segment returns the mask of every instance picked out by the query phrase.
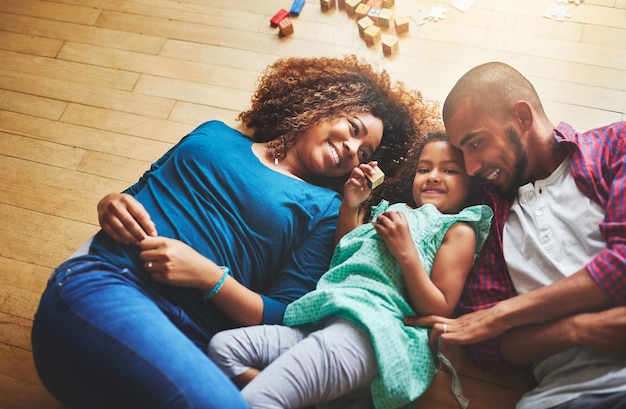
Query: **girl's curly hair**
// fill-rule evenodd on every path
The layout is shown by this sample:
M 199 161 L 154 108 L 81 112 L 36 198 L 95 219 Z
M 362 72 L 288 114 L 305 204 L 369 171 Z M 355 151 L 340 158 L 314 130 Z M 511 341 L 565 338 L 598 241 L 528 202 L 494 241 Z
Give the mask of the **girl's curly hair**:
M 322 121 L 335 120 L 348 116 L 370 113 L 382 120 L 384 129 L 381 144 L 373 157 L 387 176 L 394 176 L 405 158 L 407 144 L 420 140 L 431 130 L 442 128 L 438 103 L 424 100 L 420 92 L 407 90 L 402 82 L 392 83 L 386 70 L 377 71 L 368 63 L 352 55 L 341 58 L 322 57 L 318 58 L 286 58 L 278 60 L 267 68 L 260 78 L 249 109 L 239 114 L 238 118 L 249 131 L 256 142 L 268 142 L 268 151 L 273 158 L 282 159 L 298 137 Z M 328 178 L 315 181 L 315 183 L 329 187 L 341 192 L 348 175 L 342 178 Z

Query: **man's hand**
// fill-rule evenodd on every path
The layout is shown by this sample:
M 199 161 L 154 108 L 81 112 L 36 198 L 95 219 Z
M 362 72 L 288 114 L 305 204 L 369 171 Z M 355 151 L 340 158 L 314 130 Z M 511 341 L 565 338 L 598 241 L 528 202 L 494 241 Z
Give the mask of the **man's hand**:
M 408 325 L 432 328 L 430 339 L 431 349 L 435 347 L 439 336 L 442 344 L 459 344 L 463 345 L 481 342 L 498 336 L 505 332 L 508 328 L 501 324 L 500 313 L 496 307 L 477 311 L 467 314 L 455 319 L 437 316 L 413 317 L 407 317 L 404 321 L 405 325 Z

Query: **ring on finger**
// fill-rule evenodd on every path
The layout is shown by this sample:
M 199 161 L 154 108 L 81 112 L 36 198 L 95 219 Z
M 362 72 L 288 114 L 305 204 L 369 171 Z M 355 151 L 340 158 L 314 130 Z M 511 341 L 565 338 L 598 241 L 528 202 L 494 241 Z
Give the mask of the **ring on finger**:
M 152 261 L 149 261 L 147 264 L 147 269 L 152 269 L 153 265 Z
M 447 323 L 444 323 L 443 326 L 443 332 L 444 334 L 447 333 Z

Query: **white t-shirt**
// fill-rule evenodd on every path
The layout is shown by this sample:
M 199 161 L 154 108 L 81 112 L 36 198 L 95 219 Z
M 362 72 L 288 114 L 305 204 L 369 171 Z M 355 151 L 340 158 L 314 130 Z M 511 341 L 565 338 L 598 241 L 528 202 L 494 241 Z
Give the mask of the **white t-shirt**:
M 522 294 L 553 283 L 578 271 L 607 245 L 598 228 L 605 215 L 605 211 L 600 205 L 583 195 L 575 185 L 568 158 L 548 178 L 519 187 L 517 198 L 511 207 L 504 229 L 503 240 L 503 251 L 513 283 L 518 293 Z M 534 365 L 533 370 L 538 386 L 526 394 L 517 405 L 518 409 L 548 408 L 575 398 L 584 393 L 606 393 L 626 389 L 626 360 L 580 347 L 565 350 Z

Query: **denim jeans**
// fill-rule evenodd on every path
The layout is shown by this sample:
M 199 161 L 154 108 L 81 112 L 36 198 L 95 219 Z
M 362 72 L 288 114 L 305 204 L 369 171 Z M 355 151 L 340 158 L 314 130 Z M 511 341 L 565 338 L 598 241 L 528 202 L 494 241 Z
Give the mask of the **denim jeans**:
M 247 407 L 237 388 L 206 355 L 199 345 L 207 345 L 211 336 L 188 318 L 184 311 L 172 304 L 144 280 L 126 269 L 121 269 L 95 256 L 87 255 L 68 260 L 55 270 L 42 297 L 33 325 L 32 342 L 35 365 L 39 376 L 45 387 L 64 404 L 72 408 L 242 408 Z

